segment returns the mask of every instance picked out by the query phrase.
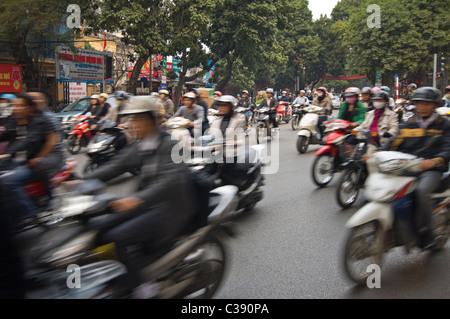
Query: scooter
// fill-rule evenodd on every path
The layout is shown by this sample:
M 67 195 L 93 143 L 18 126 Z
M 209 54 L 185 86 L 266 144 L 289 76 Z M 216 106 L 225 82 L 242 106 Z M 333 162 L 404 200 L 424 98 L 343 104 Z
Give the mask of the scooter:
M 289 102 L 284 101 L 280 101 L 278 105 L 276 119 L 277 123 L 286 122 L 284 123 L 289 123 L 290 119 L 291 121 L 292 113 L 292 108 L 289 103 Z
M 323 108 L 315 105 L 311 105 L 303 109 L 306 113 L 300 121 L 298 128 L 296 147 L 299 153 L 304 154 L 307 150 L 310 145 L 317 145 L 321 144 L 321 140 L 320 135 L 318 131 L 319 113 Z
M 130 297 L 129 289 L 125 288 L 123 275 L 127 272 L 125 266 L 117 260 L 114 250 L 114 244 L 98 245 L 99 230 L 91 226 L 91 221 L 110 213 L 109 203 L 118 198 L 110 194 L 98 194 L 98 190 L 104 187 L 100 181 L 92 180 L 84 183 L 77 188 L 79 196 L 92 196 L 90 201 L 84 200 L 89 205 L 84 211 L 69 218 L 57 228 L 51 229 L 35 239 L 32 245 L 21 249 L 27 250 L 26 274 L 27 298 L 62 299 L 98 299 L 103 298 L 114 299 Z M 166 245 L 143 245 L 135 248 L 134 252 L 142 261 L 141 273 L 147 283 L 151 284 L 154 289 L 153 299 L 211 298 L 217 290 L 221 283 L 228 264 L 224 239 L 226 235 L 233 235 L 227 225 L 237 206 L 237 186 L 225 186 L 211 190 L 209 194 L 207 215 L 203 223 L 192 222 L 181 235 Z M 77 280 L 69 280 L 74 267 L 78 270 L 79 278 L 77 289 L 72 289 Z
M 266 137 L 268 137 L 267 138 L 272 136 L 271 131 L 270 114 L 269 116 L 270 108 L 268 107 L 263 107 L 258 109 L 257 110 L 257 117 L 256 134 L 257 144 L 262 144 Z
M 126 146 L 126 138 L 122 128 L 117 127 L 117 123 L 107 120 L 99 124 L 99 129 L 96 135 L 92 138 L 87 146 L 87 153 L 89 160 L 83 170 L 83 173 L 87 173 L 110 160 L 113 156 Z
M 378 134 L 369 130 L 359 130 L 355 129 L 351 134 L 355 135 L 358 141 L 353 153 L 348 160 L 348 161 L 342 164 L 343 172 L 338 182 L 336 189 L 336 198 L 339 205 L 344 209 L 351 207 L 356 201 L 361 190 L 363 189 L 365 181 L 368 175 L 367 166 L 362 160 L 363 155 L 367 153 L 373 153 L 376 149 L 378 145 L 372 144 L 373 138 L 377 137 Z
M 300 122 L 305 112 L 303 109 L 305 106 L 306 105 L 294 104 L 292 110 L 292 115 L 291 126 L 294 131 L 296 131 L 299 127 Z
M 376 152 L 367 162 L 369 175 L 365 183 L 366 195 L 368 203 L 358 210 L 346 223 L 349 233 L 346 239 L 343 254 L 344 269 L 348 277 L 357 284 L 365 284 L 370 274 L 368 266 L 373 264 L 381 267 L 382 256 L 392 248 L 403 246 L 408 254 L 413 247 L 421 245 L 414 219 L 414 195 L 416 176 L 421 171 L 420 166 L 421 159 L 413 155 L 394 151 Z M 450 176 L 447 172 L 443 177 L 439 188 L 432 197 L 433 206 L 432 219 L 432 226 L 437 244 L 435 250 L 441 249 L 447 242 L 450 235 Z
M 17 222 L 14 231 L 18 233 L 26 231 L 33 228 L 41 226 L 46 227 L 59 221 L 60 220 L 60 216 L 57 211 L 57 207 L 61 204 L 63 193 L 59 191 L 60 187 L 63 182 L 72 179 L 77 165 L 76 159 L 67 158 L 62 169 L 51 178 L 47 184 L 45 177 L 37 178 L 33 181 L 24 185 L 24 189 L 28 197 L 31 199 L 38 209 L 38 212 L 36 216 L 25 221 L 21 220 Z M 5 170 L 0 172 L 0 176 L 5 177 L 14 173 L 10 170 Z
M 312 166 L 312 178 L 315 184 L 320 187 L 324 187 L 330 183 L 336 173 L 343 170 L 343 163 L 347 162 L 354 150 L 354 146 L 346 142 L 347 137 L 350 136 L 349 132 L 351 128 L 351 122 L 339 119 L 330 122 L 325 125 L 325 145 L 316 152 L 316 157 Z
M 242 150 L 242 153 L 238 151 L 235 165 L 228 167 L 221 167 L 214 159 L 223 159 L 223 150 L 226 146 L 222 140 L 217 140 L 211 135 L 207 135 L 199 138 L 194 145 L 194 156 L 189 164 L 191 168 L 197 171 L 201 171 L 213 177 L 216 187 L 231 185 L 238 187 L 238 194 L 239 202 L 237 210 L 251 211 L 255 207 L 257 203 L 263 199 L 263 192 L 261 189 L 264 184 L 265 179 L 261 172 L 263 165 L 262 153 L 265 146 L 259 145 L 252 145 Z
M 78 154 L 82 147 L 86 147 L 90 141 L 93 136 L 92 131 L 89 124 L 90 116 L 86 115 L 81 116 L 77 116 L 73 121 L 77 121 L 72 131 L 68 133 L 66 143 L 67 148 L 69 152 L 73 155 Z

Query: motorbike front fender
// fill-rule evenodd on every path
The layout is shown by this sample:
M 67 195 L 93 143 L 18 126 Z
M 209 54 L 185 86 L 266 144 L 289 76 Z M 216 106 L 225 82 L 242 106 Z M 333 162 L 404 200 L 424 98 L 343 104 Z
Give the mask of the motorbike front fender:
M 382 227 L 383 230 L 385 231 L 391 228 L 393 224 L 394 216 L 391 205 L 384 203 L 373 202 L 369 202 L 357 211 L 346 223 L 346 227 L 353 228 L 367 223 L 373 221 L 378 221 Z
M 325 145 L 318 150 L 315 155 L 317 156 L 329 153 L 332 157 L 336 157 L 337 155 L 337 149 L 335 146 L 331 145 Z
M 303 136 L 308 138 L 311 137 L 312 134 L 311 131 L 303 129 L 304 130 L 300 130 L 297 134 L 299 136 Z

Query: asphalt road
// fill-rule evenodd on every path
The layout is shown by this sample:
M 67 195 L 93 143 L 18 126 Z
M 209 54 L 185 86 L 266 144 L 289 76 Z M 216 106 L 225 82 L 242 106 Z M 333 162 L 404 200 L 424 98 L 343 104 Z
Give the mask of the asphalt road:
M 311 178 L 311 168 L 315 153 L 321 146 L 310 146 L 306 154 L 299 154 L 295 148 L 296 134 L 289 125 L 281 124 L 279 135 L 279 169 L 274 174 L 267 174 L 263 200 L 250 212 L 238 216 L 232 225 L 237 237 L 227 240 L 228 265 L 224 280 L 215 297 L 217 299 L 367 299 L 394 298 L 404 299 L 450 298 L 450 275 L 448 271 L 450 256 L 450 248 L 449 243 L 441 252 L 434 254 L 416 251 L 406 254 L 400 247 L 385 254 L 381 271 L 381 288 L 357 287 L 345 277 L 341 266 L 344 241 L 347 234 L 345 223 L 361 204 L 361 196 L 353 208 L 342 211 L 335 200 L 335 188 L 338 174 L 326 188 L 320 189 L 316 187 Z M 132 181 L 125 174 L 120 180 L 119 185 L 112 186 L 111 190 L 123 194 L 131 191 Z M 79 169 L 83 168 L 86 158 L 85 154 L 75 155 L 79 162 Z M 249 136 L 251 144 L 256 142 L 254 131 Z

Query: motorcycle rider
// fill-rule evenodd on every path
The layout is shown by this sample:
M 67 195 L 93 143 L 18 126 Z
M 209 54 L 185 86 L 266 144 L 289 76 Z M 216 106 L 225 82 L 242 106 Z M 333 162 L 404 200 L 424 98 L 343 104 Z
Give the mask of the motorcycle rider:
M 261 103 L 259 107 L 260 108 L 267 107 L 271 110 L 268 112 L 269 116 L 269 120 L 271 124 L 272 124 L 274 129 L 279 130 L 278 125 L 276 121 L 276 114 L 278 106 L 278 100 L 277 102 L 275 98 L 273 98 L 273 92 L 274 92 L 272 88 L 267 88 L 266 91 L 266 97 Z
M 432 203 L 431 198 L 431 194 L 437 189 L 440 184 L 443 172 L 447 171 L 450 159 L 450 121 L 438 114 L 435 110 L 439 105 L 442 94 L 438 89 L 431 87 L 422 87 L 416 90 L 412 100 L 416 108 L 416 115 L 409 121 L 400 127 L 400 132 L 397 138 L 391 139 L 390 142 L 378 150 L 391 151 L 396 151 L 413 154 L 423 159 L 421 166 L 422 171 L 418 177 L 416 187 L 414 194 L 415 206 L 415 222 L 419 235 L 418 246 L 425 250 L 432 250 L 435 246 L 434 235 L 431 226 Z M 423 150 L 423 147 L 432 136 L 441 136 L 439 143 L 435 143 Z M 363 159 L 366 160 L 371 156 L 366 154 Z
M 89 122 L 91 130 L 92 129 L 96 129 L 96 125 L 98 122 L 100 120 L 107 114 L 106 109 L 101 107 L 100 104 L 100 95 L 96 94 L 90 96 L 90 104 L 88 108 L 83 112 L 80 114 L 81 116 L 85 115 L 90 112 L 91 113 Z
M 171 118 L 178 117 L 183 117 L 190 120 L 191 122 L 189 130 L 192 136 L 194 137 L 195 128 L 201 129 L 203 121 L 204 115 L 204 108 L 196 104 L 195 103 L 196 99 L 196 95 L 192 92 L 188 92 L 183 95 L 183 104 L 175 113 Z M 165 122 L 161 125 L 165 126 Z
M 371 111 L 375 108 L 373 106 L 372 95 L 373 93 L 371 88 L 369 87 L 364 87 L 361 91 L 361 100 L 359 100 L 363 103 L 367 110 L 367 112 Z
M 311 105 L 315 105 L 323 108 L 322 109 L 318 114 L 319 114 L 318 126 L 320 137 L 322 140 L 325 136 L 324 131 L 325 129 L 323 125 L 323 122 L 327 121 L 329 115 L 331 115 L 332 111 L 332 102 L 330 98 L 326 96 L 327 90 L 326 88 L 322 86 L 317 89 L 317 95 L 313 100 L 311 104 Z
M 37 214 L 37 208 L 33 202 L 26 194 L 23 188 L 25 184 L 37 178 L 47 181 L 62 168 L 64 161 L 64 152 L 61 143 L 61 132 L 60 127 L 56 126 L 54 119 L 41 109 L 30 95 L 26 94 L 19 94 L 14 101 L 14 111 L 13 115 L 16 120 L 18 125 L 20 124 L 26 128 L 20 139 L 16 138 L 8 148 L 4 154 L 0 155 L 0 159 L 9 159 L 14 157 L 15 161 L 14 165 L 13 174 L 1 177 L 3 181 L 16 195 L 26 208 L 27 214 L 24 218 L 34 218 Z
M 209 128 L 208 113 L 208 105 L 206 101 L 205 101 L 201 98 L 201 94 L 199 90 L 195 88 L 192 88 L 187 91 L 189 92 L 193 92 L 196 96 L 196 100 L 193 102 L 195 103 L 203 108 L 203 113 L 202 130 L 202 134 Z
M 17 97 L 13 94 L 4 94 L 0 95 L 0 125 L 2 125 L 6 120 L 9 116 L 11 116 L 13 110 L 12 103 L 12 101 Z
M 355 129 L 359 130 L 366 129 L 371 131 L 373 133 L 377 133 L 377 136 L 372 140 L 376 146 L 384 146 L 388 143 L 390 139 L 397 136 L 399 131 L 399 126 L 397 114 L 388 108 L 389 97 L 385 91 L 380 91 L 373 94 L 372 98 L 373 104 L 375 109 L 367 112 L 364 122 Z
M 301 106 L 308 106 L 310 101 L 309 100 L 305 95 L 305 91 L 301 89 L 300 94 L 293 102 L 293 105 L 295 105 L 297 104 Z
M 407 104 L 411 104 L 416 90 L 417 90 L 417 85 L 414 83 L 410 83 L 407 87 L 407 92 L 405 96 L 406 101 L 407 99 Z
M 364 121 L 367 109 L 365 107 L 359 100 L 360 90 L 356 87 L 351 87 L 346 89 L 344 95 L 346 99 L 342 104 L 337 119 L 340 119 L 348 121 L 352 123 L 351 126 L 353 128 L 358 126 Z
M 389 106 L 392 111 L 395 107 L 395 103 L 394 99 L 390 96 L 390 88 L 386 86 L 381 86 L 380 89 L 384 91 L 388 94 L 389 98 Z
M 223 95 L 222 94 L 220 91 L 215 91 L 213 94 L 213 98 L 214 100 L 212 104 L 211 103 L 211 108 L 217 110 L 218 110 L 218 105 L 217 98 Z
M 129 116 L 137 134 L 138 142 L 127 147 L 127 151 L 123 152 L 103 166 L 85 176 L 83 180 L 97 179 L 106 182 L 128 171 L 135 169 L 141 169 L 140 180 L 138 189 L 133 195 L 109 203 L 114 213 L 93 224 L 92 228 L 100 230 L 100 242 L 105 243 L 114 243 L 118 258 L 127 268 L 127 283 L 135 298 L 147 298 L 153 286 L 145 285 L 141 277 L 139 261 L 129 252 L 129 248 L 137 244 L 151 244 L 156 247 L 168 244 L 177 236 L 187 229 L 196 214 L 198 206 L 195 200 L 195 194 L 193 181 L 187 167 L 184 163 L 176 164 L 171 157 L 171 153 L 176 142 L 171 140 L 171 136 L 161 130 L 156 115 L 159 97 L 150 97 L 148 101 L 138 100 L 129 105 L 119 114 Z M 67 182 L 72 185 L 80 181 Z
M 314 98 L 314 97 L 311 90 L 308 89 L 306 97 L 307 97 L 310 102 L 312 102 Z
M 169 91 L 167 90 L 160 90 L 159 93 L 160 98 L 164 106 L 165 112 L 165 116 L 163 120 L 164 122 L 174 114 L 174 106 L 173 102 L 169 97 Z
M 280 101 L 285 102 L 289 102 L 289 97 L 287 95 L 287 91 L 282 91 L 282 95 L 279 100 Z
M 241 99 L 238 101 L 237 106 L 238 107 L 242 107 L 246 109 L 245 116 L 247 130 L 248 129 L 250 128 L 249 119 L 252 113 L 253 106 L 251 100 L 251 99 L 248 95 L 248 91 L 243 89 Z M 221 99 L 216 100 L 219 102 L 220 100 Z
M 450 107 L 450 86 L 447 86 L 445 89 L 445 94 L 443 98 L 444 104 L 443 106 L 446 107 Z

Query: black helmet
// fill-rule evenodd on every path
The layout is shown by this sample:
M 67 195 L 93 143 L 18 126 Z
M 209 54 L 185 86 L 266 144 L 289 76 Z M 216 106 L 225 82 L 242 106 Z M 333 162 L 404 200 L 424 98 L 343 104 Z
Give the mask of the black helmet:
M 364 87 L 363 89 L 362 87 L 361 94 L 368 94 L 372 95 L 372 88 L 370 87 Z
M 385 100 L 387 103 L 389 100 L 389 96 L 387 92 L 382 90 L 380 91 L 376 91 L 378 92 L 373 93 L 372 97 L 372 101 L 377 100 Z
M 421 87 L 415 91 L 414 96 L 412 100 L 415 101 L 428 101 L 438 103 L 440 103 L 442 96 L 441 91 L 433 87 Z

